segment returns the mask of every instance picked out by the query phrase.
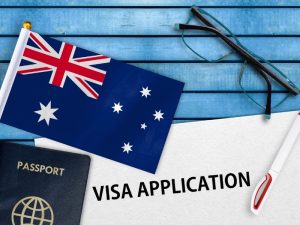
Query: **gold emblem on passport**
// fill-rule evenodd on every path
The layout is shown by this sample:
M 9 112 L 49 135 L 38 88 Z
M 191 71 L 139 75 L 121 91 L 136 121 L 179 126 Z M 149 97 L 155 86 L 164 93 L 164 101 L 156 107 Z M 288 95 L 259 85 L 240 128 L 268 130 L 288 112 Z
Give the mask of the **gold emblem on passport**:
M 11 219 L 13 225 L 53 225 L 54 221 L 54 215 L 53 210 L 50 205 L 47 201 L 39 197 L 34 196 L 30 196 L 22 199 L 18 202 L 17 202 L 12 211 Z

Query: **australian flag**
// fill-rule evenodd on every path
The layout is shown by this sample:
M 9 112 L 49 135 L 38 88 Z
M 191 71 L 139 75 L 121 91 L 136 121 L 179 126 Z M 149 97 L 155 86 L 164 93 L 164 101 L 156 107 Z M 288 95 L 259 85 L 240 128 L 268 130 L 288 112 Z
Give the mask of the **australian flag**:
M 40 35 L 28 30 L 22 29 L 21 33 L 0 94 L 0 110 L 1 122 L 57 141 L 149 172 L 155 173 L 180 97 L 183 87 L 183 83 L 121 62 L 99 54 L 79 48 L 73 45 Z

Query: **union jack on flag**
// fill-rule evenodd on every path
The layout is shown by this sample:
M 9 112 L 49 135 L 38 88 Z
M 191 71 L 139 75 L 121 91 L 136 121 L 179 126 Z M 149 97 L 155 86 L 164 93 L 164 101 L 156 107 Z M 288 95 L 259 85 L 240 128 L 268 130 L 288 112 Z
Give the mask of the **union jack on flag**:
M 155 173 L 179 100 L 183 87 L 183 83 L 136 67 L 58 40 L 37 34 L 26 29 L 22 29 L 2 86 L 0 92 L 0 121 L 4 123 L 15 127 L 107 158 L 134 167 L 150 172 Z
M 26 45 L 24 51 L 22 59 L 32 62 L 32 64 L 20 66 L 17 73 L 24 75 L 32 75 L 38 73 L 51 71 L 52 73 L 49 83 L 56 86 L 63 88 L 67 77 L 71 79 L 87 96 L 98 100 L 99 95 L 89 84 L 88 82 L 100 85 L 102 85 L 105 77 L 106 71 L 91 66 L 110 62 L 110 58 L 103 55 L 94 55 L 74 58 L 74 54 L 76 50 L 76 46 L 63 42 L 58 52 L 50 46 L 39 34 L 30 32 L 29 38 L 37 46 Z

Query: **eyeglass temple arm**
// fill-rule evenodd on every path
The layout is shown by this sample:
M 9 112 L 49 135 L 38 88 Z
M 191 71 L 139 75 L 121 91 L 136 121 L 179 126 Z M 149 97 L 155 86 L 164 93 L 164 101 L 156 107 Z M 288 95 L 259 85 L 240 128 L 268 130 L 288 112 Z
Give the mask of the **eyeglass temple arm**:
M 206 25 L 207 26 L 217 29 L 214 25 L 203 16 L 199 11 L 198 7 L 194 6 L 192 8 L 191 6 L 191 11 L 198 19 L 202 21 L 202 23 Z
M 202 30 L 210 32 L 215 34 L 218 36 L 233 49 L 240 55 L 245 58 L 248 62 L 252 64 L 252 65 L 258 72 L 262 71 L 269 75 L 271 77 L 276 81 L 282 86 L 288 90 L 293 94 L 296 95 L 299 93 L 299 89 L 296 87 L 292 86 L 285 80 L 275 74 L 266 67 L 246 51 L 235 43 L 225 35 L 215 28 L 210 26 L 201 26 L 185 24 L 177 24 L 178 29 L 182 29 L 182 30 L 186 29 L 195 30 Z
M 265 115 L 269 117 L 267 118 L 270 118 L 271 112 L 271 106 L 272 86 L 269 78 L 265 73 L 264 71 L 260 70 L 257 71 L 262 75 L 262 76 L 266 82 L 267 86 L 267 95 L 266 104 Z

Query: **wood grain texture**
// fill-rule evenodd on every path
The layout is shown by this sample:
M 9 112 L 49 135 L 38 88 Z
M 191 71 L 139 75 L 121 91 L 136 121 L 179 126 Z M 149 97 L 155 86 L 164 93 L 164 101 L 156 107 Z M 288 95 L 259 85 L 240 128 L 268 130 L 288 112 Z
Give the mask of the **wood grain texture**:
M 119 7 L 124 6 L 142 6 L 146 7 L 153 6 L 165 6 L 169 7 L 176 6 L 185 6 L 198 5 L 211 7 L 238 6 L 274 6 L 300 6 L 300 0 L 225 0 L 212 0 L 208 1 L 196 0 L 150 0 L 112 0 L 108 1 L 102 0 L 69 0 L 67 1 L 49 0 L 3 0 L 0 3 L 1 6 L 115 6 Z
M 20 27 L 24 20 L 30 20 L 33 24 L 33 29 L 42 34 L 57 35 L 181 35 L 174 27 L 174 23 L 185 23 L 190 15 L 190 10 L 186 8 L 150 8 L 148 9 L 138 8 L 58 8 L 0 8 L 0 35 L 17 35 Z M 278 9 L 270 8 L 224 8 L 220 9 L 216 8 L 205 9 L 213 15 L 227 26 L 237 35 L 300 35 L 300 24 L 297 18 L 300 18 L 300 8 L 295 9 L 291 8 L 282 8 Z M 210 35 L 206 32 L 193 32 L 192 34 Z
M 0 123 L 0 140 L 31 140 L 38 137 L 38 136 L 28 132 L 12 127 L 2 123 Z
M 199 61 L 199 58 L 195 56 L 192 52 L 185 47 L 180 37 L 173 37 L 169 38 L 159 37 L 154 38 L 152 37 L 128 37 L 124 38 L 118 37 L 59 37 L 58 40 L 65 41 L 86 49 L 110 56 L 115 59 L 129 61 L 182 61 L 186 60 L 191 61 Z M 257 54 L 269 60 L 300 61 L 300 38 L 292 37 L 279 37 L 275 38 L 267 37 L 256 38 L 252 37 L 242 37 L 240 39 L 242 43 Z M 187 39 L 198 51 L 210 59 L 215 59 L 229 52 L 230 49 L 219 39 L 210 37 L 192 37 Z M 3 46 L 0 52 L 0 60 L 10 60 L 17 38 L 13 37 L 2 37 L 0 40 L 0 46 Z M 228 57 L 229 62 L 232 60 L 241 60 L 236 53 Z
M 129 63 L 135 66 L 181 81 L 185 83 L 184 90 L 186 92 L 236 92 L 241 91 L 238 81 L 239 81 L 239 74 L 242 64 L 238 63 Z M 248 67 L 243 78 L 243 83 L 248 91 L 265 91 L 266 89 L 264 81 L 260 77 L 251 67 Z M 283 71 L 296 85 L 300 86 L 300 66 L 295 63 L 276 63 L 275 65 Z M 8 65 L 7 63 L 0 63 L 0 85 L 4 78 Z M 275 83 L 274 82 L 273 91 L 283 91 L 284 89 Z

